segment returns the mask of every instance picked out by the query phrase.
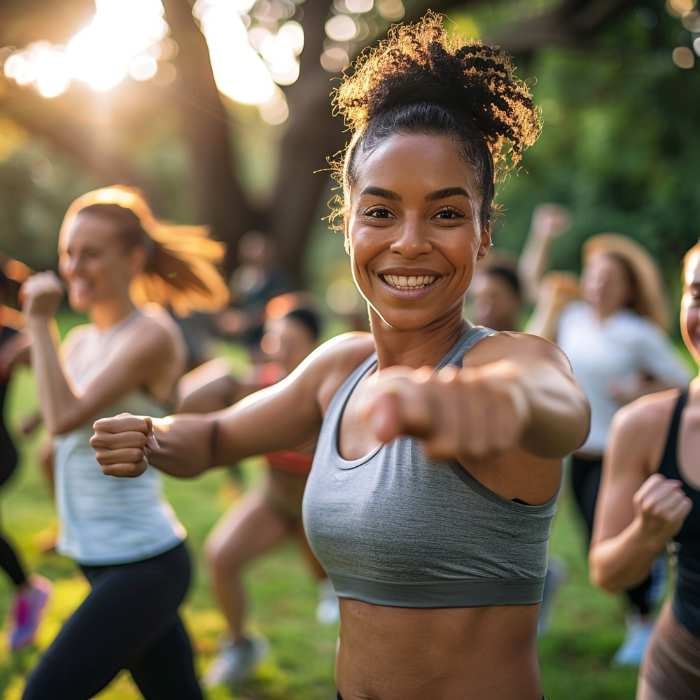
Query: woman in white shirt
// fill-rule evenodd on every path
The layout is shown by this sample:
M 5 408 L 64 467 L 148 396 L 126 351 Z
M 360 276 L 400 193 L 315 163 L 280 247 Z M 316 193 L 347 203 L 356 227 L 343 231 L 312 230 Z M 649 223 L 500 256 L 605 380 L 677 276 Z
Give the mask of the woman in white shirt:
M 585 524 L 587 544 L 590 543 L 602 470 L 602 456 L 606 448 L 612 419 L 619 408 L 642 395 L 659 390 L 687 385 L 690 377 L 688 369 L 679 358 L 666 333 L 668 322 L 666 299 L 657 267 L 647 252 L 631 239 L 617 234 L 600 234 L 589 239 L 583 247 L 583 272 L 578 291 L 572 288 L 569 278 L 555 272 L 540 280 L 546 264 L 550 244 L 558 231 L 530 236 L 521 260 L 520 271 L 529 290 L 537 296 L 537 305 L 528 330 L 556 342 L 570 359 L 574 372 L 591 405 L 591 428 L 588 438 L 571 459 L 571 483 L 576 506 Z M 627 637 L 614 659 L 614 664 L 639 665 L 652 630 L 653 574 L 642 583 L 626 592 L 630 608 Z

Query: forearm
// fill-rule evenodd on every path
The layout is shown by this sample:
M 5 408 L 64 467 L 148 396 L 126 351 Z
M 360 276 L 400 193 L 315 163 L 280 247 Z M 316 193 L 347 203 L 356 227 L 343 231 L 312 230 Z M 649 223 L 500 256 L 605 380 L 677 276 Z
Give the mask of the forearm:
M 522 446 L 534 455 L 547 458 L 562 458 L 574 451 L 584 442 L 589 430 L 590 422 L 590 409 L 587 399 L 574 380 L 555 365 L 547 362 L 527 363 L 519 368 L 516 380 L 527 404 L 528 417 L 523 435 Z
M 294 403 L 279 410 L 268 404 L 270 396 L 279 390 L 279 384 L 247 397 L 233 406 L 221 411 L 205 414 L 180 414 L 162 419 L 153 419 L 154 434 L 159 446 L 149 450 L 149 463 L 162 471 L 178 477 L 192 477 L 214 467 L 232 464 L 248 457 L 285 449 L 291 449 L 316 437 L 321 418 L 315 402 Z
M 551 239 L 531 231 L 519 260 L 518 267 L 518 274 L 523 283 L 529 301 L 535 303 L 537 299 L 540 283 L 548 265 Z
M 591 583 L 611 593 L 617 593 L 633 587 L 645 579 L 648 575 L 653 563 L 665 548 L 665 543 L 656 542 L 643 534 L 638 520 L 635 520 L 617 536 L 593 544 L 589 554 L 589 567 Z
M 58 336 L 54 321 L 46 319 L 29 319 L 28 326 L 31 337 L 31 361 L 37 385 L 42 418 L 50 433 L 59 434 L 75 427 L 79 404 L 79 399 L 72 389 L 64 372 L 58 352 Z

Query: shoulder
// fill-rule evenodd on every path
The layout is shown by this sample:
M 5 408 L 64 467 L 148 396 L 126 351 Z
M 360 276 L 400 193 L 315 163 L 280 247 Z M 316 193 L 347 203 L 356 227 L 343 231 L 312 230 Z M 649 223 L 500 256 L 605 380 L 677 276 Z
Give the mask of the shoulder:
M 374 339 L 370 333 L 356 332 L 349 332 L 334 337 L 322 344 L 317 351 L 324 361 L 338 367 L 347 367 L 349 372 L 370 356 L 375 350 Z
M 672 411 L 681 391 L 677 389 L 671 389 L 641 397 L 621 408 L 615 415 L 612 425 L 612 434 L 619 439 L 629 439 L 630 443 L 658 443 L 659 439 L 668 431 Z
M 309 357 L 305 373 L 312 380 L 317 391 L 318 400 L 324 411 L 334 394 L 351 373 L 375 351 L 374 339 L 370 333 L 351 332 L 337 336 L 325 342 Z
M 149 308 L 142 311 L 131 327 L 129 333 L 125 335 L 124 345 L 131 350 L 132 354 L 142 357 L 146 355 L 151 356 L 156 355 L 160 357 L 174 355 L 180 336 L 180 332 L 174 322 L 165 312 L 153 310 Z M 137 344 L 131 341 L 135 337 L 139 338 Z
M 482 364 L 506 359 L 541 360 L 550 361 L 560 365 L 570 371 L 570 364 L 565 355 L 557 345 L 539 336 L 525 333 L 505 331 L 507 332 L 497 332 L 487 337 L 476 345 L 465 357 L 464 366 Z

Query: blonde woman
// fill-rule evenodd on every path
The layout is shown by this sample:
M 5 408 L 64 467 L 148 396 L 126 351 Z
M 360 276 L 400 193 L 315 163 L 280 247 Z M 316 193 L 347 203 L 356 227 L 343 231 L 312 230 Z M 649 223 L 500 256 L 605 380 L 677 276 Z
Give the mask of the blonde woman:
M 223 253 L 220 244 L 207 239 L 202 229 L 171 226 L 158 221 L 139 192 L 116 186 L 87 193 L 70 205 L 59 235 L 59 264 L 71 308 L 88 315 L 89 323 L 73 330 L 59 350 L 54 321 L 64 289 L 54 273 L 39 273 L 23 284 L 22 295 L 43 422 L 54 438 L 56 497 L 60 526 L 59 551 L 75 560 L 90 584 L 91 592 L 67 621 L 30 676 L 23 697 L 27 700 L 58 698 L 89 699 L 102 690 L 122 670 L 127 669 L 145 698 L 201 698 L 190 641 L 178 612 L 190 584 L 190 560 L 184 544 L 185 531 L 161 493 L 159 474 L 150 468 L 136 480 L 122 481 L 103 476 L 88 443 L 92 424 L 98 417 L 126 411 L 164 415 L 171 409 L 176 385 L 185 368 L 185 346 L 178 330 L 162 307 L 166 304 L 179 311 L 220 308 L 227 300 L 226 286 L 214 266 Z
M 586 544 L 590 543 L 602 470 L 602 461 L 613 417 L 620 407 L 646 393 L 685 385 L 690 376 L 666 334 L 669 316 L 660 274 L 650 255 L 636 242 L 619 234 L 601 234 L 589 238 L 583 248 L 583 272 L 578 296 L 570 276 L 552 272 L 539 283 L 537 275 L 544 269 L 553 234 L 544 235 L 530 237 L 522 258 L 521 272 L 530 289 L 539 289 L 538 303 L 528 330 L 556 342 L 568 356 L 575 374 L 591 404 L 591 429 L 586 442 L 573 454 L 571 462 L 571 484 L 577 509 L 585 526 Z M 626 638 L 613 659 L 618 665 L 639 665 L 653 628 L 654 587 L 660 577 L 658 566 L 654 577 L 648 577 L 626 592 L 628 610 Z

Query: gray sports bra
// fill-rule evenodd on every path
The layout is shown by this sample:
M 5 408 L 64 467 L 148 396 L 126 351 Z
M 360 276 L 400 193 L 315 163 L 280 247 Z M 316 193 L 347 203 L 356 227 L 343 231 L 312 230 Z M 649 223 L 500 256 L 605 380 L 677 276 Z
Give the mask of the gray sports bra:
M 337 595 L 379 605 L 424 608 L 536 604 L 542 599 L 550 526 L 555 510 L 556 496 L 545 504 L 532 506 L 502 498 L 478 482 L 459 463 L 428 461 L 418 440 L 403 436 L 359 459 L 347 460 L 338 454 L 338 433 L 344 408 L 360 380 L 377 365 L 373 354 L 349 376 L 333 397 L 325 416 L 303 502 L 304 527 L 312 549 L 332 580 Z M 437 366 L 460 365 L 465 352 L 494 331 L 481 327 L 470 327 Z

